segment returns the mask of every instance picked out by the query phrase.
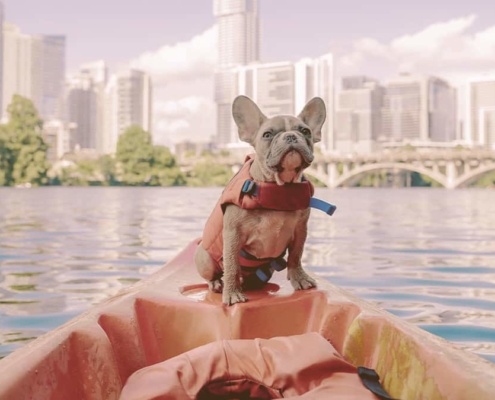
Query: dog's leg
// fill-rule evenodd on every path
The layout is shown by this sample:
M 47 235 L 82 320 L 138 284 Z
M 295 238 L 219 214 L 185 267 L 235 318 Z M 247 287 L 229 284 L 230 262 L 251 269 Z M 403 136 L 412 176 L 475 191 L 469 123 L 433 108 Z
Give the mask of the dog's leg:
M 289 250 L 287 268 L 288 278 L 295 290 L 303 290 L 312 288 L 317 286 L 316 281 L 306 273 L 302 267 L 301 262 L 304 246 L 307 236 L 307 224 L 309 217 L 309 209 L 301 218 L 301 219 L 297 225 L 294 233 L 294 237 L 289 246 Z
M 239 255 L 242 244 L 241 231 L 237 225 L 238 218 L 236 216 L 237 209 L 232 206 L 228 206 L 224 215 L 223 240 L 224 279 L 224 283 L 222 300 L 225 305 L 232 305 L 241 302 L 245 302 L 249 299 L 242 293 L 241 278 L 241 269 L 239 261 Z
M 194 259 L 197 269 L 199 273 L 207 282 L 210 290 L 216 293 L 222 293 L 223 286 L 221 278 L 223 272 L 220 266 L 213 260 L 208 252 L 200 245 L 199 245 L 195 253 Z

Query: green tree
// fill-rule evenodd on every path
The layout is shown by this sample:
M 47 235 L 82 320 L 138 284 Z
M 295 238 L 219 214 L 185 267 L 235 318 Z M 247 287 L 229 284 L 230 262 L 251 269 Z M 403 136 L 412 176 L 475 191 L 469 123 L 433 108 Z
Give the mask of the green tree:
M 48 183 L 47 173 L 50 166 L 46 158 L 48 146 L 41 135 L 43 124 L 32 101 L 23 97 L 18 95 L 14 95 L 12 102 L 7 109 L 9 116 L 9 122 L 1 128 L 0 138 L 0 167 L 2 171 L 0 174 L 0 183 L 7 185 L 26 183 L 30 183 L 36 186 L 43 185 Z
M 171 153 L 168 148 L 161 146 L 153 146 L 151 135 L 139 126 L 131 126 L 120 137 L 117 146 L 116 160 L 121 171 L 121 182 L 126 185 L 167 186 L 171 186 L 184 185 L 186 181 L 177 164 L 175 158 Z
M 167 147 L 161 146 L 155 146 L 153 149 L 152 174 L 150 181 L 150 185 L 157 186 L 183 186 L 186 182 L 184 176 L 178 166 L 175 158 Z
M 82 174 L 79 169 L 79 165 L 75 165 L 73 166 L 69 166 L 61 169 L 55 181 L 58 184 L 65 186 L 90 186 L 87 177 Z
M 488 172 L 490 173 L 486 173 L 479 177 L 476 181 L 472 182 L 469 186 L 476 187 L 484 187 L 482 188 L 488 187 L 492 188 L 495 187 L 495 172 Z
M 153 159 L 153 146 L 150 134 L 138 126 L 135 125 L 128 128 L 119 138 L 117 145 L 116 159 L 120 164 L 122 171 L 121 180 L 123 184 L 134 186 L 148 183 L 151 177 L 151 171 Z
M 188 180 L 188 185 L 193 186 L 225 186 L 229 182 L 233 175 L 232 170 L 227 166 L 218 164 L 212 159 L 205 160 L 207 161 L 200 162 L 195 165 L 191 176 Z
M 12 179 L 12 153 L 9 144 L 9 137 L 5 128 L 5 126 L 0 126 L 0 186 L 8 186 Z
M 116 169 L 115 160 L 109 155 L 102 155 L 98 160 L 99 169 L 104 178 L 104 184 L 107 185 L 112 185 L 112 186 L 117 184 L 116 175 L 117 174 Z
M 43 121 L 39 116 L 37 111 L 32 101 L 19 95 L 14 95 L 11 104 L 8 106 L 7 111 L 9 115 L 9 121 L 7 125 L 10 130 L 18 134 L 27 134 L 36 133 L 41 134 L 43 126 Z

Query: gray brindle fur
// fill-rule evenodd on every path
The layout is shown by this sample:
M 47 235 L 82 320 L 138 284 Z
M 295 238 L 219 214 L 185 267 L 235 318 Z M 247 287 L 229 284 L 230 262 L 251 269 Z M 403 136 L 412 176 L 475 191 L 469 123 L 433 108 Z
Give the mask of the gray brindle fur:
M 292 211 L 275 211 L 263 209 L 246 210 L 232 204 L 226 207 L 223 225 L 223 267 L 212 259 L 200 244 L 195 254 L 195 261 L 199 274 L 208 282 L 210 290 L 222 294 L 223 304 L 230 305 L 248 300 L 242 289 L 242 280 L 239 259 L 239 253 L 242 247 L 249 253 L 259 258 L 277 255 L 288 249 L 287 270 L 288 278 L 295 290 L 303 290 L 316 287 L 316 283 L 304 270 L 301 264 L 303 250 L 307 235 L 307 225 L 311 209 Z M 321 140 L 321 129 L 326 117 L 325 104 L 321 98 L 316 97 L 309 101 L 298 116 L 280 115 L 269 118 L 263 114 L 255 103 L 246 96 L 238 96 L 233 103 L 232 111 L 240 139 L 254 147 L 256 156 L 250 170 L 252 176 L 255 180 L 263 182 L 275 182 L 280 185 L 290 182 L 301 182 L 303 172 L 313 161 L 314 144 Z

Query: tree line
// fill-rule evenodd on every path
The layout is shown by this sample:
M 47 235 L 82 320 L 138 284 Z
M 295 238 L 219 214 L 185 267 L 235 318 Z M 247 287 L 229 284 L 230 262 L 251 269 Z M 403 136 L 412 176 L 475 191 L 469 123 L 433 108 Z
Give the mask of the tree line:
M 180 169 L 176 159 L 167 147 L 154 145 L 150 133 L 137 126 L 131 126 L 119 137 L 115 156 L 103 155 L 94 160 L 85 159 L 77 161 L 68 166 L 55 168 L 47 160 L 48 145 L 43 138 L 43 123 L 32 101 L 19 95 L 14 95 L 11 103 L 8 107 L 9 121 L 0 126 L 0 186 L 15 186 L 28 184 L 32 186 L 58 185 L 67 186 L 225 186 L 234 174 L 230 168 L 216 162 L 216 156 L 207 152 L 203 154 L 202 161 L 198 162 L 190 172 L 184 174 Z M 385 172 L 381 171 L 364 176 L 356 185 L 361 187 L 372 186 L 386 186 L 389 179 Z M 413 172 L 411 179 L 412 186 L 439 186 L 436 182 L 425 176 Z M 495 187 L 495 173 L 484 174 L 473 186 L 482 187 Z M 317 186 L 325 186 L 315 179 L 309 177 Z
M 188 174 L 182 173 L 174 156 L 167 147 L 153 144 L 151 134 L 138 126 L 131 126 L 119 137 L 115 156 L 103 155 L 94 160 L 80 160 L 71 165 L 54 169 L 47 159 L 48 146 L 43 137 L 43 123 L 32 101 L 19 95 L 15 95 L 7 110 L 9 122 L 0 126 L 0 186 L 15 186 L 27 184 L 34 186 L 56 185 L 71 186 L 199 186 L 226 185 L 233 174 L 230 168 L 216 164 L 213 156 L 207 157 Z

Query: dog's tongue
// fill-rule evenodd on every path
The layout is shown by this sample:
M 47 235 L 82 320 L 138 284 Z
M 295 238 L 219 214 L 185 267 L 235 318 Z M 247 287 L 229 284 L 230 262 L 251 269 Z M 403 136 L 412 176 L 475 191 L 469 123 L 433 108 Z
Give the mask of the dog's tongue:
M 299 152 L 292 150 L 284 156 L 280 164 L 282 171 L 275 174 L 277 184 L 282 185 L 285 183 L 294 182 L 298 176 L 300 172 L 296 171 L 301 166 L 303 161 L 301 156 Z

